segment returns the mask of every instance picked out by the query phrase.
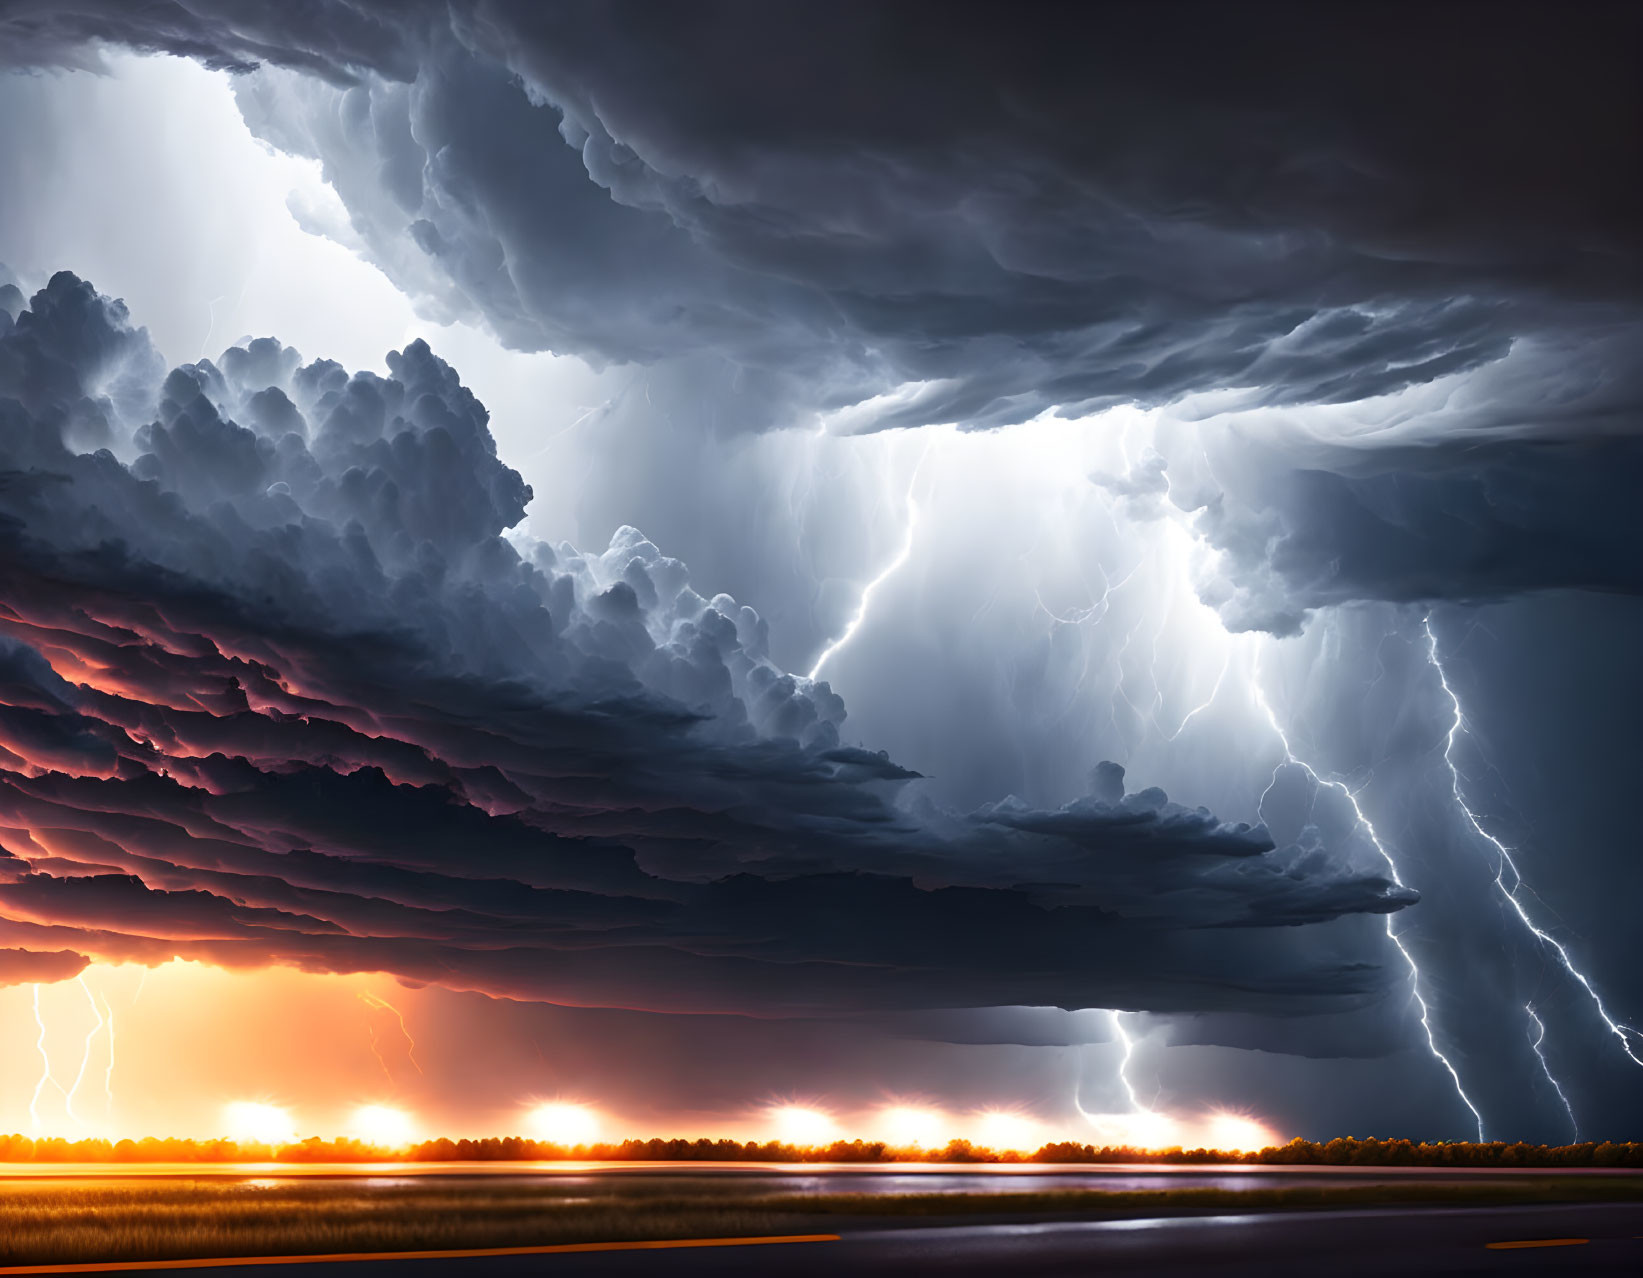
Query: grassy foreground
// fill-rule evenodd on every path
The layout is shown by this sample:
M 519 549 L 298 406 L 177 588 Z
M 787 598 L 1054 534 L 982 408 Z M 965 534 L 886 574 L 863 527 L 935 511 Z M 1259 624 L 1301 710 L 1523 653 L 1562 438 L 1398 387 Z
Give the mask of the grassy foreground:
M 1643 1178 L 1594 1178 L 1238 1189 L 1195 1188 L 1131 1191 L 1078 1190 L 935 1194 L 771 1194 L 732 1184 L 682 1194 L 677 1186 L 569 1177 L 506 1183 L 349 1182 L 0 1182 L 0 1265 L 535 1246 L 567 1243 L 819 1233 L 872 1223 L 907 1225 L 923 1220 L 1129 1216 L 1221 1209 L 1304 1210 L 1394 1204 L 1417 1206 L 1509 1205 L 1577 1201 L 1643 1201 Z

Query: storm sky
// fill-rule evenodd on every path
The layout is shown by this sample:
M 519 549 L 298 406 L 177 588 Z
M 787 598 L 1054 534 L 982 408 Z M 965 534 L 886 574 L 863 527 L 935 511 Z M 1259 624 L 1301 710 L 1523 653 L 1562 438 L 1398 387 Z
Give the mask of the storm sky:
M 786 1096 L 849 1112 L 889 1096 L 1017 1108 L 1074 1137 L 1093 1112 L 1248 1110 L 1280 1134 L 1546 1140 L 1643 1136 L 1643 986 L 1633 916 L 1643 897 L 1635 792 L 1643 761 L 1643 455 L 1639 20 L 1630 6 L 952 5 L 0 0 L 0 1032 L 31 1045 L 41 996 L 184 1043 L 126 977 L 181 958 L 251 975 L 293 1017 L 288 968 L 402 991 L 428 1068 L 384 1072 L 398 1097 L 456 1128 L 496 1129 L 513 1095 L 578 1095 L 645 1122 L 724 1126 Z M 246 1086 L 295 1094 L 342 1069 L 319 1016 L 310 1040 Z M 0 1127 L 27 1125 L 34 1067 L 3 1065 Z M 110 1092 L 105 1121 L 184 1121 Z

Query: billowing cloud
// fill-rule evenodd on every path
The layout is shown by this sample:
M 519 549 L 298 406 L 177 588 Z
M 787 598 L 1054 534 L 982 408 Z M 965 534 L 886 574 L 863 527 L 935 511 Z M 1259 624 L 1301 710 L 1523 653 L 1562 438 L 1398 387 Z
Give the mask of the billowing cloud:
M 115 3 L 0 1 L 0 60 L 85 67 L 102 41 L 230 67 L 245 122 L 276 149 L 316 158 L 339 203 L 294 200 L 293 215 L 377 265 L 429 318 L 479 321 L 511 345 L 604 363 L 570 449 L 513 405 L 515 457 L 592 555 L 520 535 L 526 489 L 483 443 L 482 410 L 416 345 L 375 379 L 259 342 L 167 376 L 117 313 L 80 326 L 76 285 L 0 293 L 19 425 L 6 503 L 12 621 L 0 762 L 29 819 L 3 883 L 12 945 L 388 969 L 465 988 L 638 1007 L 862 1014 L 1016 1000 L 1192 1009 L 1176 1042 L 1267 1043 L 1328 1055 L 1433 1031 L 1488 1118 L 1540 1110 L 1524 1130 L 1563 1138 L 1573 1120 L 1545 1078 L 1563 1079 L 1581 1112 L 1636 1113 L 1632 1077 L 1588 1079 L 1587 1032 L 1618 1056 L 1588 997 L 1502 900 L 1496 832 L 1617 1016 L 1636 1003 L 1631 975 L 1590 966 L 1627 923 L 1580 899 L 1629 830 L 1621 661 L 1582 664 L 1548 621 L 1490 688 L 1449 700 L 1478 647 L 1470 609 L 1485 600 L 1605 633 L 1618 653 L 1636 628 L 1639 361 L 1636 15 L 1616 5 L 1569 22 L 1452 7 L 1408 25 L 1375 10 L 1220 7 L 695 6 L 686 21 L 668 5 Z M 852 699 L 789 676 L 841 633 L 867 581 L 903 543 L 911 550 L 856 640 L 826 667 Z M 1386 881 L 1391 860 L 1426 899 L 1395 926 L 1421 970 L 1419 1014 L 1372 1002 L 1400 960 L 1375 912 L 1412 899 Z M 1523 688 L 1574 708 L 1549 737 L 1536 713 L 1480 738 L 1492 702 Z M 1046 411 L 1081 415 L 992 433 L 844 436 L 930 422 L 1001 428 Z M 1245 830 L 1167 800 L 1152 784 L 1264 823 Z M 690 583 L 661 545 L 763 613 Z M 1015 452 L 1071 483 L 1009 481 Z M 1523 813 L 1517 798 L 1555 768 L 1568 775 Z M 1305 1026 L 1247 1013 L 1330 1008 Z M 1461 1134 L 1471 1118 L 1430 1060 Z M 1510 772 L 1509 802 L 1473 798 Z
M 1089 797 L 1047 812 L 1010 800 L 964 815 L 895 799 L 916 774 L 840 738 L 845 706 L 827 685 L 784 674 L 765 657 L 766 627 L 752 608 L 694 592 L 685 567 L 627 528 L 598 556 L 509 534 L 530 492 L 496 457 L 481 404 L 422 342 L 387 357 L 390 375 L 352 374 L 262 339 L 164 375 L 121 307 L 65 273 L 29 302 L 0 341 L 0 524 L 7 548 L 0 590 L 5 878 L 0 884 L 0 939 L 150 963 L 177 954 L 234 965 L 286 962 L 327 970 L 384 970 L 418 980 L 574 1004 L 756 1012 L 1001 1004 L 1254 1006 L 1374 996 L 1381 974 L 1355 963 L 1297 966 L 1280 935 L 1291 926 L 1395 910 L 1415 899 L 1366 860 L 1274 847 L 1264 828 L 1226 824 L 1152 789 L 1126 794 L 1122 768 L 1098 768 Z M 100 448 L 76 448 L 93 421 Z
M 0 7 L 9 61 L 26 65 L 89 65 L 98 43 L 174 53 L 235 71 L 245 120 L 274 146 L 319 160 L 348 213 L 348 226 L 314 225 L 368 255 L 432 317 L 482 320 L 510 346 L 644 365 L 649 431 L 768 429 L 825 419 L 848 431 L 953 421 L 970 428 L 1206 395 L 1232 396 L 1241 412 L 1396 404 L 1411 428 L 1349 433 L 1305 468 L 1216 439 L 1226 415 L 1207 423 L 1205 449 L 1228 454 L 1204 503 L 1203 534 L 1225 553 L 1224 575 L 1204 587 L 1231 625 L 1292 632 L 1313 608 L 1356 599 L 1493 599 L 1550 587 L 1636 590 L 1634 547 L 1611 529 L 1563 525 L 1568 494 L 1594 482 L 1625 490 L 1636 478 L 1630 445 L 1595 442 L 1638 427 L 1639 237 L 1643 206 L 1636 169 L 1635 15 L 1605 6 L 1578 24 L 1546 24 L 1530 13 L 1431 15 L 1416 40 L 1390 19 L 1205 5 L 1034 9 L 899 5 L 843 16 L 832 6 L 714 3 L 682 16 L 653 2 L 566 6 L 472 0 L 448 4 L 190 5 L 13 4 Z M 1104 482 L 1166 487 L 1161 466 Z
M 956 421 L 974 427 L 1123 402 L 1165 402 L 1190 391 L 1248 387 L 1265 403 L 1338 402 L 1372 397 L 1500 360 L 1517 340 L 1603 319 L 1636 328 L 1637 184 L 1623 70 L 1636 21 L 1615 8 L 1548 29 L 1528 14 L 1496 14 L 1482 31 L 1465 9 L 1432 16 L 1415 41 L 1395 23 L 1296 12 L 1232 13 L 1223 6 L 1106 6 L 1075 17 L 1062 9 L 898 5 L 841 17 L 835 6 L 720 3 L 682 14 L 654 2 L 570 7 L 478 0 L 452 5 L 195 5 L 140 10 L 76 0 L 68 5 L 14 5 L 6 25 L 13 61 L 81 63 L 90 39 L 182 54 L 233 69 L 270 65 L 239 88 L 248 122 L 277 146 L 318 157 L 348 208 L 354 236 L 399 284 L 439 313 L 483 316 L 508 343 L 619 361 L 695 361 L 727 420 L 771 427 L 911 384 L 922 388 L 874 424 Z M 1495 47 L 1535 64 L 1499 75 Z

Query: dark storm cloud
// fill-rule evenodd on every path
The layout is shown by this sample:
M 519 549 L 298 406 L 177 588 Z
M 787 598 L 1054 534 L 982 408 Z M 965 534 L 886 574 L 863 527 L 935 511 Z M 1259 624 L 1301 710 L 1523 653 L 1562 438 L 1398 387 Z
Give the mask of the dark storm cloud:
M 137 6 L 118 2 L 58 4 L 53 0 L 6 0 L 0 11 L 8 38 L 0 52 L 0 66 L 101 68 L 97 46 L 105 44 L 196 59 L 212 68 L 246 72 L 265 62 L 296 68 L 342 83 L 353 83 L 358 69 L 368 66 L 382 73 L 412 74 L 402 30 L 371 6 L 344 2 L 294 5 L 280 0 L 229 0 L 225 3 L 201 3 L 197 0 L 150 0 Z
M 1366 6 L 887 6 L 584 4 L 194 3 L 141 7 L 77 1 L 0 6 L 9 61 L 84 65 L 89 40 L 177 53 L 220 67 L 271 69 L 236 82 L 252 130 L 284 150 L 316 157 L 349 212 L 349 235 L 433 317 L 482 319 L 509 345 L 645 365 L 642 393 L 622 397 L 636 436 L 789 426 L 831 410 L 846 431 L 954 420 L 967 427 L 1234 391 L 1238 412 L 1401 402 L 1415 391 L 1410 441 L 1361 437 L 1336 450 L 1206 423 L 1197 443 L 1216 456 L 1213 484 L 1182 483 L 1178 459 L 1097 481 L 1141 504 L 1167 499 L 1204 509 L 1199 529 L 1224 557 L 1203 592 L 1231 626 L 1293 633 L 1315 608 L 1353 600 L 1486 600 L 1563 587 L 1637 591 L 1635 529 L 1620 498 L 1636 481 L 1638 428 L 1640 326 L 1637 17 L 1627 6 L 1587 6 L 1574 21 L 1528 7 L 1440 5 L 1413 32 L 1396 11 Z M 278 439 L 303 417 L 284 391 L 266 388 L 237 418 Z M 162 422 L 149 445 L 182 484 L 197 438 Z M 104 443 L 98 412 L 79 406 L 75 446 Z M 263 473 L 250 454 L 219 496 L 232 501 Z M 593 609 L 617 629 L 622 597 Z
M 1634 434 L 1567 439 L 1502 439 L 1361 451 L 1331 450 L 1327 467 L 1293 469 L 1276 450 L 1252 449 L 1237 480 L 1208 504 L 1197 521 L 1202 534 L 1225 555 L 1221 577 L 1203 592 L 1231 627 L 1294 634 L 1312 610 L 1357 600 L 1491 602 L 1530 592 L 1570 589 L 1643 595 L 1643 523 L 1636 518 L 1636 494 L 1643 489 L 1643 439 Z
M 251 74 L 235 81 L 246 122 L 276 147 L 316 157 L 349 212 L 348 235 L 433 317 L 483 320 L 509 345 L 643 365 L 619 412 L 643 418 L 633 437 L 791 426 L 830 411 L 842 431 L 950 421 L 977 428 L 1128 402 L 1159 404 L 1222 395 L 1239 412 L 1404 403 L 1412 440 L 1359 436 L 1335 451 L 1205 423 L 1199 444 L 1218 455 L 1213 485 L 1182 484 L 1178 462 L 1096 480 L 1139 503 L 1167 498 L 1206 510 L 1200 529 L 1226 555 L 1206 594 L 1232 626 L 1293 632 L 1313 609 L 1348 600 L 1487 600 L 1561 586 L 1636 592 L 1634 535 L 1612 496 L 1634 484 L 1640 391 L 1638 18 L 1632 6 L 1585 5 L 1576 19 L 1531 6 L 1436 5 L 1419 18 L 1380 6 L 650 4 L 192 2 L 148 5 L 0 2 L 1 57 L 19 65 L 86 65 L 91 41 L 175 53 Z M 278 439 L 303 417 L 284 391 L 267 389 L 237 419 Z M 180 472 L 196 441 L 165 424 L 151 446 Z M 99 414 L 81 405 L 76 446 L 102 443 Z
M 880 754 L 839 744 L 844 705 L 828 687 L 784 675 L 765 658 L 763 620 L 725 595 L 703 600 L 681 565 L 626 528 L 600 557 L 507 536 L 530 492 L 496 457 L 483 406 L 421 342 L 388 356 L 389 377 L 345 371 L 262 340 L 163 375 L 121 307 L 68 274 L 56 276 L 0 339 L 0 693 L 0 838 L 12 852 L 0 891 L 0 941 L 153 963 L 178 953 L 235 966 L 284 961 L 320 970 L 386 970 L 419 981 L 585 1005 L 760 1013 L 1033 1003 L 1191 1008 L 1337 1005 L 1377 994 L 1384 975 L 1360 966 L 1299 963 L 1287 940 L 1296 925 L 1398 909 L 1415 898 L 1377 874 L 1172 803 L 1157 789 L 1126 795 L 1121 768 L 1098 768 L 1090 796 L 1055 812 L 1006 801 L 967 816 L 894 800 L 914 775 Z M 108 447 L 77 452 L 73 439 L 88 415 L 103 422 Z
M 243 80 L 240 101 L 253 128 L 283 148 L 319 156 L 369 250 L 399 284 L 441 313 L 482 315 L 509 344 L 622 361 L 698 361 L 721 425 L 773 426 L 914 382 L 919 391 L 868 425 L 953 421 L 978 427 L 1126 401 L 1163 402 L 1194 390 L 1252 386 L 1265 403 L 1341 402 L 1384 394 L 1501 359 L 1514 341 L 1605 315 L 1637 332 L 1636 14 L 1624 6 L 1590 6 L 1568 21 L 1522 6 L 1439 5 L 1420 19 L 1381 6 L 1045 5 L 538 4 L 483 0 L 444 5 L 194 3 L 142 8 L 75 1 L 14 7 L 6 25 L 15 62 L 75 62 L 89 37 L 241 67 L 262 61 L 289 72 Z

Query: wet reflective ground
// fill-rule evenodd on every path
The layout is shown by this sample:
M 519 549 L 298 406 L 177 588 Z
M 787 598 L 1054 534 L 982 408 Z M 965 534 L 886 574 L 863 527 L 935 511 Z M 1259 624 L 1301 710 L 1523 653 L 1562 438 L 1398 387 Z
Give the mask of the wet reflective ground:
M 253 1182 L 270 1185 L 324 1178 L 363 1189 L 479 1178 L 498 1186 L 549 1180 L 559 1193 L 580 1184 L 592 1187 L 632 1181 L 637 1192 L 673 1195 L 707 1192 L 834 1194 L 983 1193 L 1071 1190 L 1129 1191 L 1198 1188 L 1237 1190 L 1403 1183 L 1472 1183 L 1506 1178 L 1643 1177 L 1637 1169 L 1483 1168 L 1227 1165 L 1177 1166 L 1150 1164 L 804 1164 L 632 1162 L 491 1162 L 403 1164 L 0 1164 L 0 1183 L 71 1178 L 87 1183 L 156 1178 Z

